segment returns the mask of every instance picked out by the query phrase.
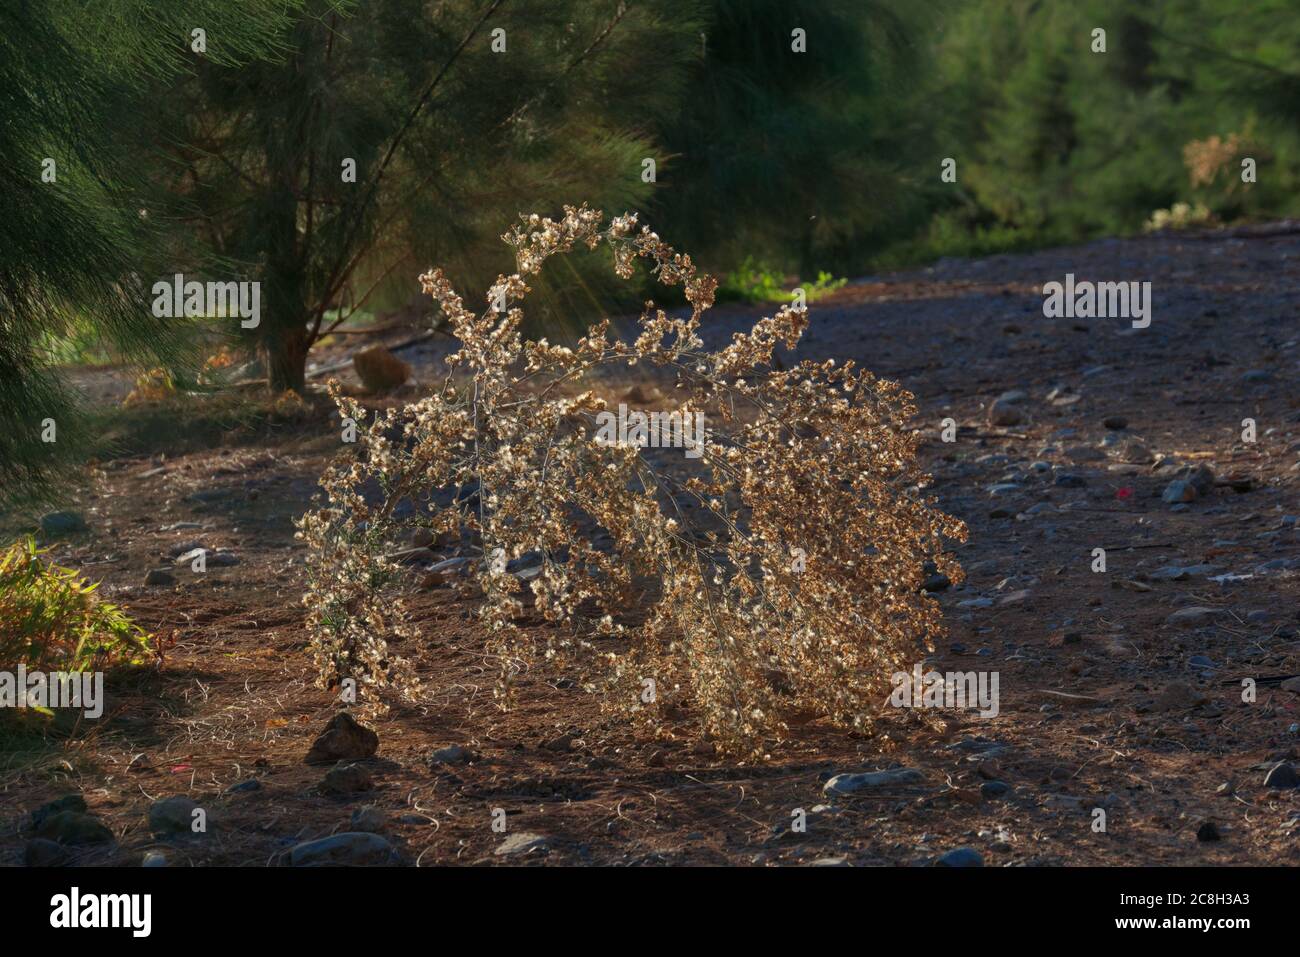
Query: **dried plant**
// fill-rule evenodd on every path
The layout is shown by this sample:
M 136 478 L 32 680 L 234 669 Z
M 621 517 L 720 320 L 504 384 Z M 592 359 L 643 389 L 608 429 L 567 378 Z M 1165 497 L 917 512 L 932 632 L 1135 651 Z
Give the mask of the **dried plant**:
M 368 419 L 361 405 L 330 387 L 343 416 L 358 423 L 356 454 L 330 467 L 321 481 L 329 500 L 299 522 L 310 550 L 309 625 L 315 657 L 326 685 L 347 677 L 414 696 L 420 691 L 414 668 L 388 645 L 419 633 L 399 599 L 413 586 L 410 573 L 386 556 L 414 524 L 472 546 L 490 650 L 503 663 L 497 692 L 505 699 L 519 670 L 543 658 L 574 669 L 615 709 L 653 722 L 664 708 L 692 707 L 705 731 L 726 749 L 759 752 L 780 735 L 792 713 L 823 716 L 841 726 L 866 730 L 889 690 L 889 674 L 906 667 L 942 628 L 937 604 L 920 589 L 928 562 L 959 582 L 961 570 L 945 551 L 945 539 L 965 540 L 965 526 L 934 508 L 915 457 L 917 438 L 905 425 L 915 410 L 902 387 L 832 360 L 777 371 L 770 361 L 778 342 L 794 349 L 807 322 L 806 307 L 788 304 L 716 352 L 706 351 L 697 331 L 717 284 L 629 214 L 604 225 L 599 211 L 568 207 L 560 221 L 530 215 L 503 237 L 516 252 L 517 272 L 494 282 L 482 313 L 469 311 L 439 269 L 420 277 L 461 344 L 439 393 Z M 521 302 L 548 258 L 580 247 L 612 249 L 614 269 L 625 280 L 642 259 L 662 284 L 683 286 L 691 315 L 676 319 L 647 302 L 636 341 L 620 341 L 604 319 L 572 347 L 523 339 Z M 642 363 L 657 369 L 678 397 L 661 419 L 621 444 L 600 431 L 610 369 Z M 698 443 L 677 427 L 698 413 L 708 424 Z M 411 509 L 409 502 L 436 491 L 446 505 Z M 512 572 L 529 555 L 540 569 Z

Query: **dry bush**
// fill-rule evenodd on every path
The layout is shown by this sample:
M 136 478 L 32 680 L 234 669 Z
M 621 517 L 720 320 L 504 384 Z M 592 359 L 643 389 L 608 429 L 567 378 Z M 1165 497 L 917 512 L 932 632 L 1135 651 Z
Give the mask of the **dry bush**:
M 794 712 L 827 716 L 840 726 L 865 730 L 890 689 L 889 674 L 907 667 L 941 628 L 938 605 L 920 589 L 927 561 L 960 581 L 943 540 L 965 538 L 964 525 L 938 511 L 922 490 L 928 479 L 916 462 L 911 396 L 896 384 L 832 361 L 772 369 L 774 346 L 795 347 L 806 324 L 806 308 L 786 305 L 717 352 L 706 351 L 697 333 L 717 284 L 628 214 L 603 226 L 600 212 L 567 207 L 560 221 L 530 215 L 503 237 L 516 252 L 517 274 L 497 278 L 480 313 L 469 311 L 439 269 L 420 277 L 461 344 L 440 392 L 370 420 L 358 403 L 333 391 L 342 414 L 359 424 L 356 451 L 330 467 L 322 480 L 328 502 L 301 519 L 300 532 L 310 546 L 309 624 L 315 659 L 327 686 L 345 677 L 417 696 L 415 671 L 386 641 L 418 634 L 399 599 L 412 586 L 410 574 L 384 556 L 417 525 L 473 544 L 490 651 L 503 663 L 497 694 L 508 699 L 512 677 L 541 658 L 578 670 L 611 707 L 653 721 L 664 707 L 693 707 L 705 731 L 727 749 L 761 752 Z M 547 258 L 582 247 L 611 249 L 615 272 L 626 280 L 643 259 L 661 283 L 684 286 L 691 316 L 674 319 L 647 302 L 635 342 L 613 338 L 608 320 L 595 324 L 573 348 L 522 338 L 522 302 Z M 695 448 L 655 448 L 604 441 L 598 433 L 603 371 L 648 363 L 676 383 L 672 412 L 705 414 L 706 436 Z M 399 503 L 439 489 L 449 506 L 403 512 Z M 541 570 L 525 583 L 506 561 L 534 554 Z M 540 629 L 519 627 L 528 614 L 546 620 Z

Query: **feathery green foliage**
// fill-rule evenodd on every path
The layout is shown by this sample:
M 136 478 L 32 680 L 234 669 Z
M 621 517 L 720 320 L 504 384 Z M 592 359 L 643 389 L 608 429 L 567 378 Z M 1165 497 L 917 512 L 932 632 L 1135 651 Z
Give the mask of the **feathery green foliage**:
M 142 282 L 163 262 L 158 230 L 141 213 L 143 191 L 141 129 L 151 114 L 143 105 L 148 78 L 171 74 L 183 61 L 183 50 L 193 24 L 204 24 L 214 39 L 209 50 L 231 62 L 265 50 L 290 4 L 268 0 L 199 0 L 184 7 L 141 0 L 64 3 L 22 2 L 0 7 L 0 224 L 6 254 L 0 261 L 0 421 L 6 424 L 0 432 L 0 504 L 54 498 L 84 444 L 86 431 L 76 398 L 54 369 L 50 342 L 76 326 L 93 328 L 101 341 L 127 360 L 181 362 L 186 330 L 151 314 Z M 42 441 L 52 420 L 54 441 Z
M 333 309 L 341 322 L 389 283 L 409 291 L 413 275 L 429 261 L 448 262 L 465 283 L 479 283 L 510 264 L 500 255 L 495 226 L 526 207 L 552 208 L 584 197 L 617 208 L 635 207 L 649 192 L 640 179 L 641 157 L 653 154 L 640 130 L 669 113 L 680 92 L 680 63 L 690 50 L 694 2 L 626 3 L 619 0 L 498 0 L 430 6 L 417 0 L 375 0 L 355 8 L 310 1 L 287 35 L 291 52 L 282 63 L 257 63 L 238 71 L 203 64 L 187 92 L 193 106 L 179 112 L 177 161 L 169 188 L 193 202 L 196 234 L 210 239 L 216 253 L 241 263 L 263 283 L 263 322 L 251 335 L 266 357 L 272 389 L 302 389 L 307 349 L 332 326 L 324 318 Z M 347 160 L 355 161 L 355 183 L 343 179 Z

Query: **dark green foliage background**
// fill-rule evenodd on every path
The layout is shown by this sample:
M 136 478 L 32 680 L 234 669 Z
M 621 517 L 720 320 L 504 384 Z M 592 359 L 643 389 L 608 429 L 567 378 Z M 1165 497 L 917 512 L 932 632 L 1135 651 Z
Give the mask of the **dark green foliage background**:
M 83 411 L 56 370 L 71 341 L 92 341 L 111 357 L 170 368 L 191 382 L 197 351 L 194 325 L 152 317 L 147 287 L 175 271 L 264 282 L 263 326 L 244 339 L 282 372 L 271 385 L 293 385 L 325 311 L 363 299 L 376 310 L 409 302 L 419 270 L 444 264 L 467 295 L 510 264 L 498 237 L 515 214 L 586 201 L 612 212 L 634 209 L 710 271 L 724 273 L 746 262 L 812 280 L 820 269 L 848 276 L 953 255 L 971 255 L 1139 231 L 1155 209 L 1202 202 L 1223 222 L 1297 215 L 1300 178 L 1300 21 L 1293 0 L 1079 0 L 368 0 L 45 0 L 14 0 L 0 8 L 0 500 L 53 494 L 84 445 Z M 643 290 L 618 291 L 602 270 L 577 265 L 541 289 L 542 320 L 555 323 L 634 303 Z M 1245 189 L 1234 171 L 1193 189 L 1182 156 L 1189 140 L 1243 135 L 1258 163 L 1258 182 Z M 342 156 L 357 159 L 358 184 L 340 182 Z M 58 183 L 40 182 L 42 158 L 58 160 Z M 491 52 L 489 30 L 507 30 L 507 54 Z M 39 442 L 41 421 L 56 419 L 59 442 Z M 194 25 L 208 31 L 207 53 L 188 47 Z M 939 181 L 944 158 L 957 160 L 957 183 Z M 792 29 L 806 30 L 807 53 L 791 51 Z M 656 160 L 657 182 L 641 181 L 643 159 Z M 1107 52 L 1091 51 L 1096 27 L 1106 29 Z

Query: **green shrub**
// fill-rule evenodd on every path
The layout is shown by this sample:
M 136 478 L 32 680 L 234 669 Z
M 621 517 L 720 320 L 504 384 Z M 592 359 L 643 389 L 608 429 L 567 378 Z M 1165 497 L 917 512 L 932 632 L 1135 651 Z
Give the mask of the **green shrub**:
M 0 666 L 12 667 L 22 663 L 31 669 L 72 671 L 93 669 L 111 663 L 135 663 L 147 650 L 150 636 L 115 605 L 99 600 L 95 593 L 99 583 L 89 583 L 75 571 L 45 560 L 30 537 L 0 551 Z

